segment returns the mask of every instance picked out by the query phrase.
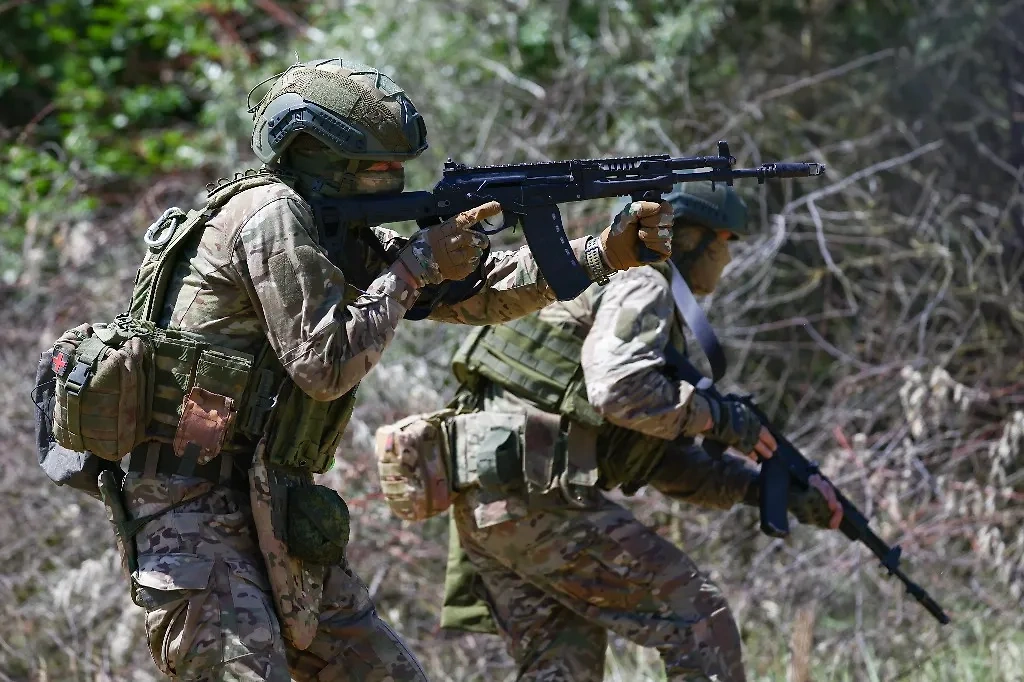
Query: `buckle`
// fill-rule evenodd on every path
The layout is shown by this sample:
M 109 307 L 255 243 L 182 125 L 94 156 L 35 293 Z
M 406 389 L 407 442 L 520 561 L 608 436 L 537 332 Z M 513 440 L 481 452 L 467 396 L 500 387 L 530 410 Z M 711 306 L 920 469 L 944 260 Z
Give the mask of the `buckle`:
M 91 375 L 91 365 L 83 361 L 79 360 L 68 376 L 65 382 L 65 391 L 77 396 L 87 383 Z
M 257 396 L 257 397 L 248 407 L 246 411 L 246 417 L 243 425 L 241 425 L 243 431 L 252 435 L 256 435 L 261 431 L 267 417 L 278 401 L 276 396 Z
M 558 487 L 562 497 L 569 506 L 580 509 L 585 509 L 593 505 L 593 495 L 589 492 L 594 489 L 578 485 L 569 482 L 569 471 L 567 467 L 557 478 Z

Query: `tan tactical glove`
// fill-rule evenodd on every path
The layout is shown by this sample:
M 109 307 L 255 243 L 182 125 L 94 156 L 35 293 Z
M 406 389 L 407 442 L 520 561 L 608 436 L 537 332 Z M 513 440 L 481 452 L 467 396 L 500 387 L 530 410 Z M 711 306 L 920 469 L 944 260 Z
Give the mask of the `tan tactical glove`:
M 476 224 L 499 213 L 502 209 L 498 203 L 493 201 L 456 215 L 440 224 L 423 229 L 416 233 L 399 254 L 398 260 L 411 278 L 410 284 L 418 288 L 428 284 L 437 284 L 446 280 L 460 280 L 470 275 L 477 267 L 484 251 L 490 243 L 487 236 L 471 229 Z
M 637 201 L 628 205 L 616 216 L 611 225 L 604 230 L 600 236 L 602 254 L 607 264 L 615 270 L 623 270 L 641 265 L 664 261 L 671 255 L 673 209 L 668 202 Z M 642 253 L 641 246 L 650 250 Z

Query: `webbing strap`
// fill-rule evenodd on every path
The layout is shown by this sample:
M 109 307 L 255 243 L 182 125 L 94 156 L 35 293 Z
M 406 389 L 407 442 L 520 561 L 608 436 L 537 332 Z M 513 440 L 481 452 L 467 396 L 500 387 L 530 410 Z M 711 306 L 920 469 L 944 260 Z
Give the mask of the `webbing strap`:
M 727 370 L 727 363 L 724 352 L 707 318 L 684 279 L 673 262 L 668 260 L 671 271 L 671 292 L 677 308 L 695 337 L 711 366 L 712 378 L 702 377 L 697 387 L 704 390 L 719 381 Z
M 81 341 L 75 353 L 76 364 L 65 380 L 65 392 L 66 400 L 65 411 L 67 423 L 67 431 L 73 442 L 74 450 L 83 451 L 87 449 L 82 438 L 81 419 L 81 404 L 80 393 L 92 376 L 94 363 L 106 347 L 102 341 L 93 335 Z
M 82 341 L 79 345 L 75 353 L 77 361 L 88 365 L 92 365 L 102 353 L 106 347 L 102 340 L 96 336 L 90 336 Z
M 134 448 L 129 458 L 128 467 L 129 472 L 141 473 L 144 478 L 153 478 L 160 476 L 187 475 L 182 472 L 182 458 L 178 457 L 170 444 L 150 441 Z M 217 457 L 203 465 L 195 465 L 189 475 L 193 477 L 201 478 L 215 484 L 238 490 L 248 490 L 248 464 L 240 460 L 241 455 L 233 455 L 221 452 Z
M 155 478 L 158 473 L 158 469 L 161 447 L 160 441 L 150 441 L 147 448 L 144 462 L 144 475 L 148 478 Z
M 152 322 L 157 322 L 163 303 L 163 297 L 170 279 L 170 272 L 168 268 L 174 269 L 178 247 L 200 224 L 204 225 L 209 216 L 207 211 L 189 210 L 183 222 L 178 225 L 169 241 L 158 250 L 151 250 L 146 257 L 155 261 L 155 270 L 147 284 L 141 319 Z

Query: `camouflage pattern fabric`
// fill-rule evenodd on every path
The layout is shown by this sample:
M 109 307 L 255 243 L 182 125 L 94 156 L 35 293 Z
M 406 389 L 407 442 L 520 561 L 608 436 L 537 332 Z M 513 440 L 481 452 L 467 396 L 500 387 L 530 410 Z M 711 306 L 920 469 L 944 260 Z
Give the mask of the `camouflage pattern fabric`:
M 327 568 L 317 628 L 312 643 L 302 651 L 286 646 L 274 608 L 265 565 L 254 536 L 252 512 L 246 494 L 221 488 L 209 492 L 211 484 L 201 479 L 159 475 L 147 479 L 131 475 L 125 485 L 126 504 L 133 518 L 158 513 L 185 499 L 208 493 L 148 523 L 136 537 L 139 565 L 132 583 L 137 602 L 146 608 L 148 637 L 154 661 L 163 672 L 180 680 L 286 680 L 290 671 L 295 680 L 425 680 L 416 660 L 393 631 L 376 616 L 364 585 L 344 564 Z M 188 244 L 169 285 L 159 325 L 199 333 L 209 343 L 257 355 L 267 342 L 297 386 L 316 400 L 335 400 L 353 388 L 377 363 L 416 295 L 368 248 L 363 253 L 372 282 L 349 282 L 323 253 L 309 205 L 284 181 L 238 192 L 211 219 L 207 227 Z M 485 266 L 486 286 L 474 297 L 456 305 L 438 307 L 434 319 L 471 324 L 498 323 L 527 314 L 556 299 L 526 248 L 518 251 L 492 254 Z M 374 229 L 390 255 L 397 254 L 407 241 L 389 230 Z M 584 239 L 572 242 L 577 255 L 582 253 Z
M 365 291 L 348 281 L 318 246 L 318 233 L 308 204 L 284 182 L 245 191 L 230 200 L 210 221 L 200 241 L 185 253 L 189 263 L 170 283 L 162 324 L 203 334 L 209 342 L 256 355 L 267 339 L 290 376 L 302 390 L 317 400 L 334 400 L 348 391 L 376 365 L 402 317 L 416 300 L 406 284 L 386 270 L 386 264 L 367 248 L 367 271 L 379 274 Z M 516 251 L 491 254 L 485 267 L 486 285 L 477 295 L 456 305 L 438 307 L 430 317 L 443 321 L 470 324 L 501 323 L 532 312 L 556 299 L 527 248 Z M 408 240 L 387 229 L 373 228 L 389 255 L 396 255 Z M 574 251 L 581 257 L 585 238 L 572 241 Z
M 749 459 L 725 453 L 721 458 L 713 457 L 699 446 L 682 440 L 669 444 L 663 457 L 650 475 L 648 483 L 661 493 L 675 500 L 702 507 L 727 510 L 740 503 L 750 503 L 756 499 L 758 469 Z
M 512 495 L 499 501 L 475 488 L 457 498 L 452 508 L 461 545 L 485 585 L 490 612 L 519 668 L 519 680 L 602 680 L 608 629 L 641 645 L 659 649 L 670 680 L 731 682 L 745 680 L 738 630 L 722 593 L 683 552 L 595 490 L 586 509 L 560 505 L 530 508 L 526 499 Z M 584 340 L 581 360 L 590 402 L 612 423 L 646 437 L 669 441 L 645 481 L 673 499 L 723 510 L 748 499 L 758 471 L 748 460 L 728 455 L 716 460 L 685 437 L 699 430 L 688 420 L 692 386 L 669 377 L 664 352 L 671 345 L 683 348 L 682 332 L 666 278 L 651 266 L 618 273 L 604 288 L 592 287 L 574 301 L 556 302 L 537 313 L 544 321 L 573 328 Z M 524 401 L 492 385 L 484 395 L 483 410 L 531 410 Z M 603 480 L 618 480 L 606 473 L 626 454 L 616 447 L 597 452 Z M 490 513 L 499 506 L 503 514 Z
M 635 519 L 630 512 L 605 499 L 595 509 L 547 509 L 533 512 L 524 518 L 479 529 L 474 519 L 472 495 L 465 496 L 453 506 L 461 543 L 488 590 L 492 615 L 518 666 L 518 681 L 581 682 L 602 680 L 607 629 L 643 646 L 658 648 L 670 680 L 734 682 L 744 680 L 739 632 L 722 594 L 683 552 Z
M 692 385 L 669 378 L 666 373 L 667 365 L 664 353 L 678 324 L 668 281 L 651 266 L 621 272 L 611 280 L 588 316 L 578 321 L 587 329 L 581 359 L 590 402 L 611 423 L 651 436 L 667 440 L 698 434 L 704 425 L 691 422 L 690 398 L 694 392 Z
M 133 579 L 136 602 L 146 607 L 146 626 L 152 657 L 161 671 L 176 680 L 286 681 L 293 680 L 345 681 L 426 680 L 417 662 L 395 633 L 377 617 L 365 586 L 344 564 L 328 567 L 324 583 L 319 623 L 313 642 L 303 651 L 286 645 L 275 615 L 265 565 L 256 542 L 247 495 L 194 478 L 175 476 L 149 479 L 130 473 L 123 488 L 126 506 L 133 517 L 159 512 L 179 500 L 197 498 L 149 522 L 137 536 L 138 568 Z

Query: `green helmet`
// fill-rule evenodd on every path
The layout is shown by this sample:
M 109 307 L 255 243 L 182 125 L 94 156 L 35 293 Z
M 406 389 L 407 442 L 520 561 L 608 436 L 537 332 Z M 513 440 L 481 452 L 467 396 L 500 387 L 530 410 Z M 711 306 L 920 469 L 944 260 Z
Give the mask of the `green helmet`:
M 683 223 L 698 224 L 716 230 L 728 230 L 738 235 L 747 233 L 747 208 L 745 203 L 732 187 L 720 182 L 714 184 L 714 189 L 711 182 L 694 182 L 692 183 L 680 183 L 663 199 L 672 205 L 676 225 Z
M 293 65 L 280 76 L 254 110 L 252 149 L 265 164 L 277 162 L 299 132 L 311 135 L 345 158 L 379 161 L 403 161 L 419 156 L 428 147 L 425 123 L 411 101 L 390 77 L 369 66 L 341 59 L 325 59 Z

